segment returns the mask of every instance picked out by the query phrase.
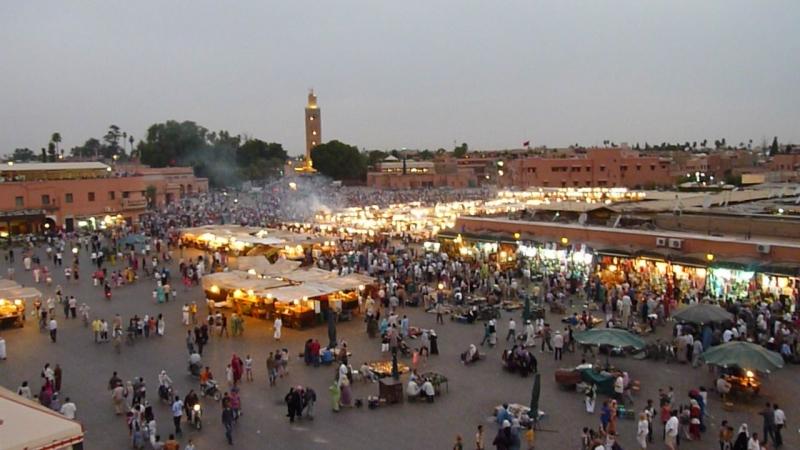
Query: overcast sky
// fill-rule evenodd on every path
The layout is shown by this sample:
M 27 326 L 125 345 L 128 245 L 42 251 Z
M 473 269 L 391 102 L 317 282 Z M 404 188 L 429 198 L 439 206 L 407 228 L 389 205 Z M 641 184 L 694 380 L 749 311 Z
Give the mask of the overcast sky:
M 284 144 L 291 154 L 301 154 L 304 145 L 303 112 L 308 87 L 316 89 L 322 110 L 323 140 L 338 139 L 362 148 L 452 148 L 454 140 L 478 149 L 515 148 L 527 139 L 534 145 L 600 144 L 604 140 L 635 143 L 726 138 L 729 143 L 762 139 L 800 142 L 800 1 L 720 0 L 610 1 L 362 0 L 114 1 L 38 1 L 9 0 L 0 2 L 0 153 L 10 153 L 16 147 L 42 148 L 54 130 L 62 133 L 65 149 L 102 134 L 113 123 L 140 139 L 150 124 L 170 119 L 193 120 L 212 130 L 222 129 Z

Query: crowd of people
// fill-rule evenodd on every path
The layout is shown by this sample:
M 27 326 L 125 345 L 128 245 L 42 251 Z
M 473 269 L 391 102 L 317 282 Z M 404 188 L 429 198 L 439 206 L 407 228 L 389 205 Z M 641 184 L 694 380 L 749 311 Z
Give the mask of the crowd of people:
M 484 322 L 483 341 L 468 342 L 461 361 L 469 365 L 483 358 L 477 347 L 506 345 L 500 357 L 504 369 L 526 376 L 540 371 L 535 349 L 552 354 L 556 362 L 578 351 L 574 333 L 599 326 L 620 327 L 645 333 L 671 323 L 670 351 L 677 361 L 699 365 L 699 355 L 711 346 L 737 339 L 756 342 L 794 362 L 798 348 L 798 319 L 783 302 L 748 303 L 711 298 L 701 291 L 672 289 L 669 284 L 656 285 L 634 272 L 619 271 L 613 279 L 566 264 L 544 269 L 521 257 L 513 264 L 500 264 L 488 257 L 464 258 L 379 239 L 369 242 L 338 241 L 338 251 L 305 261 L 341 275 L 358 272 L 375 278 L 375 286 L 359 296 L 365 336 L 379 338 L 381 353 L 410 358 L 410 375 L 404 390 L 407 395 L 432 401 L 438 393 L 433 380 L 419 373 L 429 357 L 440 353 L 437 330 L 415 327 L 403 308 L 415 306 L 436 315 L 437 328 L 445 325 L 446 314 L 467 325 L 479 320 L 481 308 L 499 306 L 502 302 L 532 299 L 556 310 L 574 308 L 557 327 L 541 318 L 510 319 L 505 326 L 493 317 Z M 487 197 L 488 190 L 429 190 L 411 193 L 340 187 L 311 181 L 300 183 L 277 182 L 252 193 L 210 192 L 175 202 L 148 216 L 136 227 L 124 225 L 86 234 L 64 233 L 50 235 L 42 246 L 31 242 L 22 251 L 24 268 L 32 274 L 35 283 L 53 283 L 51 267 L 65 267 L 64 286 L 56 286 L 54 296 L 35 305 L 35 313 L 55 344 L 58 340 L 57 305 L 63 306 L 65 320 L 83 319 L 98 344 L 112 341 L 117 352 L 123 344 L 165 335 L 170 318 L 141 304 L 147 313 L 130 317 L 91 317 L 86 302 L 66 293 L 87 272 L 103 298 L 113 303 L 112 294 L 132 283 L 152 283 L 152 306 L 177 301 L 182 283 L 184 292 L 197 285 L 207 271 L 227 270 L 228 257 L 223 251 L 189 257 L 179 240 L 179 227 L 216 223 L 272 225 L 308 219 L 320 208 L 420 201 L 430 203 Z M 232 444 L 238 418 L 242 415 L 242 383 L 254 381 L 253 366 L 265 366 L 270 387 L 289 379 L 290 351 L 283 347 L 265 353 L 263 362 L 233 354 L 229 364 L 213 370 L 224 371 L 224 384 L 218 383 L 202 360 L 205 347 L 214 339 L 243 336 L 245 320 L 238 312 L 228 313 L 207 302 L 205 319 L 194 298 L 181 306 L 180 323 L 183 327 L 190 371 L 198 378 L 197 389 L 180 396 L 166 372 L 159 372 L 158 397 L 168 404 L 174 428 L 162 444 L 163 425 L 158 429 L 143 377 L 138 376 L 125 383 L 115 372 L 108 384 L 115 413 L 126 417 L 133 447 L 170 448 L 183 434 L 182 424 L 193 423 L 199 398 L 219 391 L 226 441 Z M 681 440 L 701 440 L 708 429 L 708 392 L 700 386 L 679 402 L 671 389 L 659 393 L 657 410 L 653 400 L 636 412 L 635 440 L 644 449 L 658 439 L 674 450 Z M 311 367 L 333 365 L 337 372 L 329 388 L 332 411 L 358 406 L 352 390 L 354 381 L 376 382 L 380 376 L 366 362 L 353 368 L 353 355 L 346 342 L 333 338 L 327 346 L 309 338 L 303 350 L 304 363 Z M 586 427 L 582 434 L 583 449 L 620 449 L 618 417 L 631 411 L 630 380 L 623 380 L 620 390 L 599 408 L 600 427 Z M 735 314 L 733 323 L 695 327 L 668 321 L 676 305 L 716 301 Z M 68 397 L 60 401 L 61 372 L 45 367 L 37 401 L 70 417 L 78 410 Z M 314 418 L 315 389 L 287 381 L 290 387 L 284 399 L 289 421 Z M 533 449 L 533 429 L 529 435 L 513 417 L 500 419 L 494 445 L 497 449 L 518 449 L 524 440 Z M 764 428 L 760 438 L 780 447 L 786 419 L 782 410 L 772 403 L 762 413 Z M 741 435 L 748 442 L 759 438 L 744 423 L 737 434 L 727 423 L 720 425 L 720 449 L 741 450 Z M 275 344 L 280 346 L 282 322 L 278 317 L 273 322 Z M 91 271 L 81 271 L 80 252 L 90 254 Z M 33 397 L 27 381 L 19 389 L 20 396 Z M 580 346 L 582 356 L 596 356 L 592 347 Z M 485 446 L 482 427 L 476 437 L 476 448 Z M 501 326 L 505 340 L 497 342 Z M 653 428 L 660 421 L 661 435 Z M 177 266 L 176 281 L 170 271 Z M 12 249 L 6 259 L 14 262 Z M 595 392 L 590 389 L 593 406 Z

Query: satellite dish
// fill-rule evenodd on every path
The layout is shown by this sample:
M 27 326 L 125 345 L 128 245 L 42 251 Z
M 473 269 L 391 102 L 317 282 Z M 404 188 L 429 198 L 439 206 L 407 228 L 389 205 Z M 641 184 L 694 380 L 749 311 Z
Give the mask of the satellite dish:
M 703 209 L 707 209 L 712 205 L 713 201 L 710 195 L 708 194 L 707 193 L 704 197 L 703 203 L 702 206 Z
M 581 213 L 578 219 L 578 223 L 583 226 L 586 222 L 588 218 L 587 214 L 585 213 Z

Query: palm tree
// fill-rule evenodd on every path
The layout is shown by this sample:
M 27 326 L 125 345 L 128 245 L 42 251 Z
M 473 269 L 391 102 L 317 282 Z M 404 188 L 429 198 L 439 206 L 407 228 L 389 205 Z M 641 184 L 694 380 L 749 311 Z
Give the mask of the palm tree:
M 55 146 L 56 153 L 58 150 L 59 144 L 63 141 L 59 132 L 54 132 L 51 137 L 51 141 Z

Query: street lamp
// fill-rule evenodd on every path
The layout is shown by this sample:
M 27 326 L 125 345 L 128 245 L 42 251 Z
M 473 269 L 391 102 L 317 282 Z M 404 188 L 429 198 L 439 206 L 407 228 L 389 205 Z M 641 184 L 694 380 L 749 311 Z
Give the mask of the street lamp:
M 715 259 L 715 255 L 711 253 L 707 253 L 706 256 L 707 261 L 711 262 Z

